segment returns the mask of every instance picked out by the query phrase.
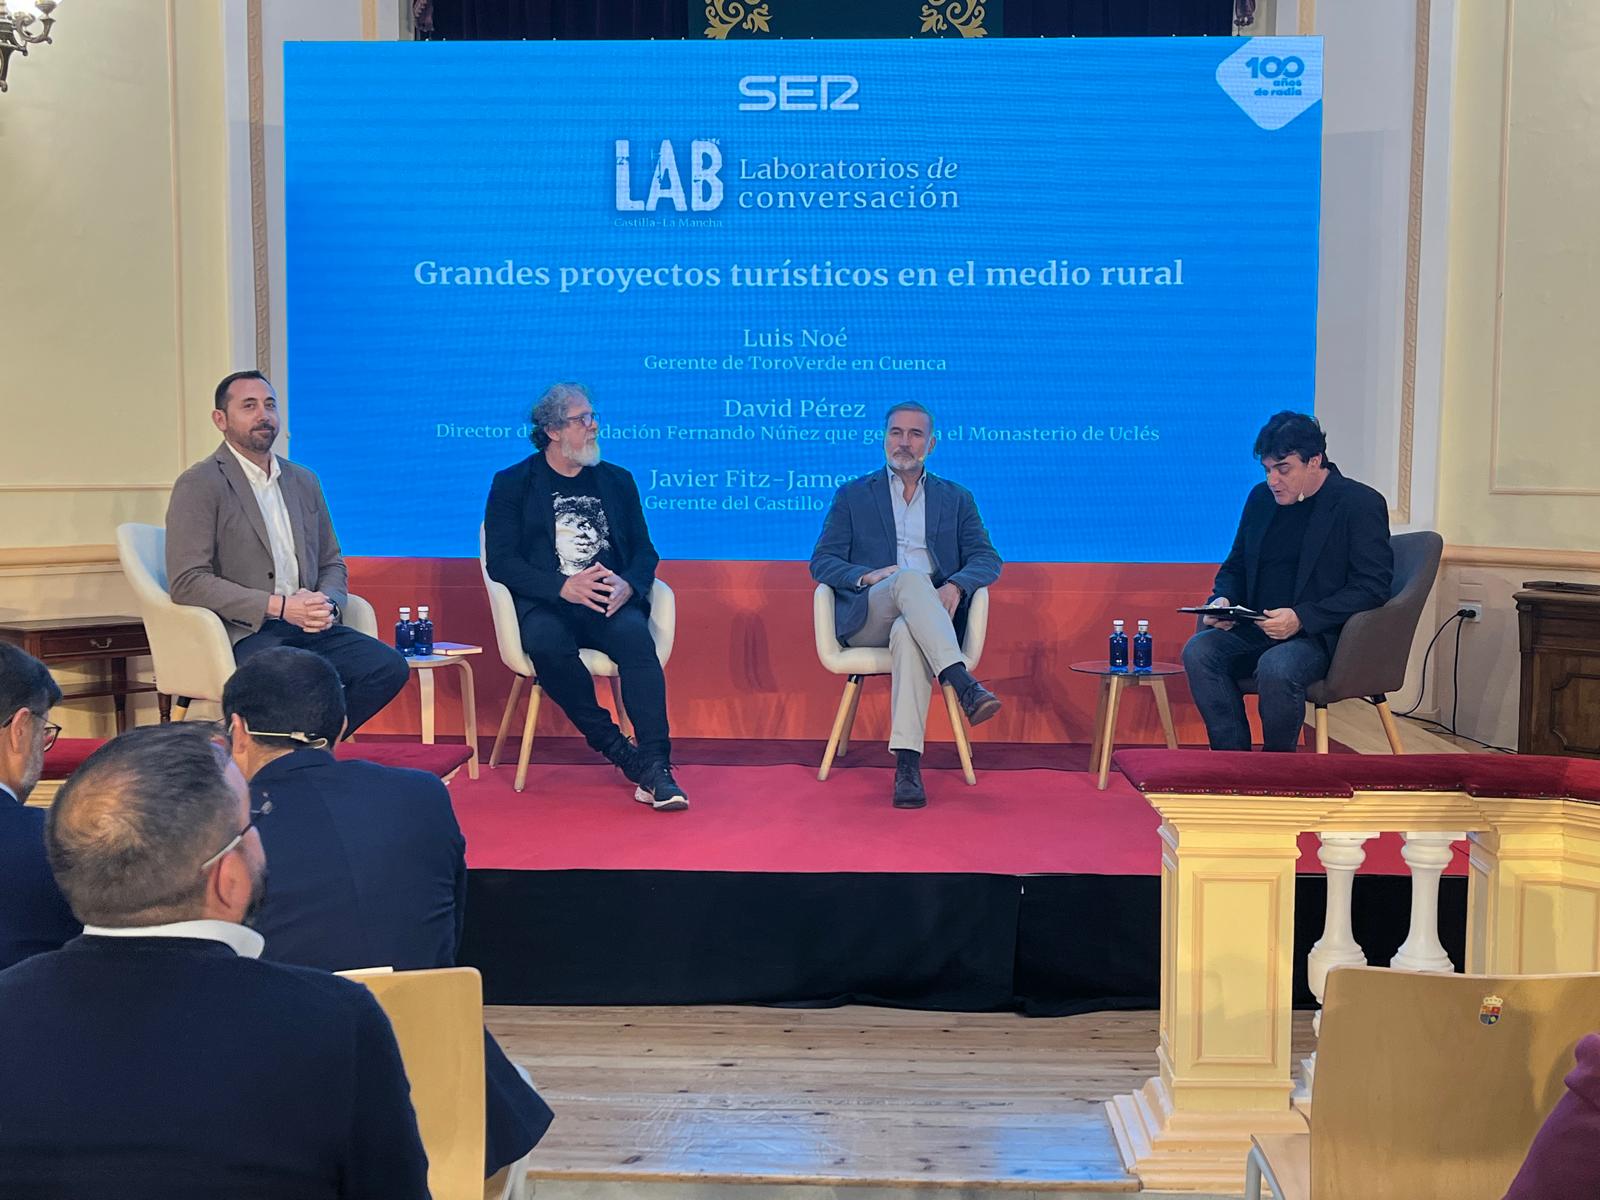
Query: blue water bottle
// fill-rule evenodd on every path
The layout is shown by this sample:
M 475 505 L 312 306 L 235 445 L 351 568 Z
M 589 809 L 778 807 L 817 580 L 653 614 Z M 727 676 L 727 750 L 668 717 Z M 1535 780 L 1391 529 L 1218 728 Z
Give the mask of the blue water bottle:
M 434 626 L 429 616 L 429 606 L 418 606 L 419 619 L 414 626 L 412 655 L 419 657 L 428 657 L 433 655 Z
M 1120 672 L 1128 670 L 1129 649 L 1128 638 L 1124 631 L 1124 622 L 1119 619 L 1113 621 L 1113 630 L 1109 642 L 1109 666 L 1112 671 Z
M 400 607 L 399 612 L 399 619 L 395 624 L 394 643 L 395 648 L 401 655 L 408 656 L 412 655 L 414 642 L 413 624 L 410 618 L 410 607 Z
M 1147 619 L 1140 619 L 1137 625 L 1137 632 L 1133 641 L 1133 663 L 1135 671 L 1148 671 L 1152 670 L 1153 654 L 1153 639 L 1149 631 L 1149 623 Z

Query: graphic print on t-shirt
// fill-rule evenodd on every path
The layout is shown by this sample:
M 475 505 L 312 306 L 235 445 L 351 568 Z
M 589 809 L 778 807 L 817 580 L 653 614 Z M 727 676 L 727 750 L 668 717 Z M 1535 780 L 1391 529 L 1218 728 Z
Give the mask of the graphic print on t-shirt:
M 552 496 L 555 516 L 556 552 L 560 571 L 568 576 L 579 573 L 610 552 L 609 526 L 600 497 L 588 495 L 564 495 L 557 492 Z

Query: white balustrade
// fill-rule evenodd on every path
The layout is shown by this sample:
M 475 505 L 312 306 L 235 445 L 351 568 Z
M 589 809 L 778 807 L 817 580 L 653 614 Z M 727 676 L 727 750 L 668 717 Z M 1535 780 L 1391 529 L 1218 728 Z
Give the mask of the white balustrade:
M 1458 832 L 1405 832 L 1402 855 L 1412 874 L 1412 900 L 1408 936 L 1390 962 L 1392 968 L 1420 972 L 1449 973 L 1455 969 L 1438 936 L 1438 901 L 1441 875 L 1453 859 L 1452 842 L 1468 836 L 1462 831 Z

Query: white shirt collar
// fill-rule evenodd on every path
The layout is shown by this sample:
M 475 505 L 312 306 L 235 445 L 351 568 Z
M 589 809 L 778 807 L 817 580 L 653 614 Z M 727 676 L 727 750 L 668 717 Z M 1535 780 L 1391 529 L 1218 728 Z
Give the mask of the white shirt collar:
M 21 799 L 5 782 L 0 782 L 0 794 L 18 803 L 22 803 Z
M 237 460 L 245 472 L 247 480 L 257 485 L 269 483 L 279 478 L 281 474 L 281 466 L 276 454 L 269 455 L 270 470 L 264 471 L 237 451 L 229 441 L 224 443 Z
M 212 919 L 198 919 L 151 926 L 115 928 L 85 925 L 84 934 L 88 936 L 113 937 L 155 937 L 200 939 L 216 941 L 227 945 L 240 957 L 259 958 L 264 948 L 264 938 L 256 931 L 235 923 Z
M 892 485 L 900 484 L 903 497 L 903 484 L 892 466 L 886 465 L 885 469 L 888 482 Z M 929 472 L 925 466 L 919 476 L 914 492 L 923 488 L 929 477 Z

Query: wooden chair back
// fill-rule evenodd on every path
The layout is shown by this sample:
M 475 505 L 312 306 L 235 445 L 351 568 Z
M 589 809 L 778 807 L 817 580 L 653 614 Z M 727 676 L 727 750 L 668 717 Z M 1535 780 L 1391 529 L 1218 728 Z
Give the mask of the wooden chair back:
M 485 1072 L 481 976 L 476 969 L 461 967 L 398 972 L 378 970 L 341 973 L 371 989 L 392 1023 L 410 1084 L 412 1101 L 429 1164 L 429 1189 L 434 1200 L 481 1200 L 484 1186 L 485 1144 Z
M 1408 1200 L 1500 1200 L 1524 1159 L 1533 1136 L 1561 1095 L 1577 1041 L 1600 1027 L 1600 974 L 1545 976 L 1478 976 L 1423 974 L 1369 967 L 1336 969 L 1329 975 L 1317 1056 L 1311 1116 L 1311 1194 L 1315 1197 L 1404 1197 Z

